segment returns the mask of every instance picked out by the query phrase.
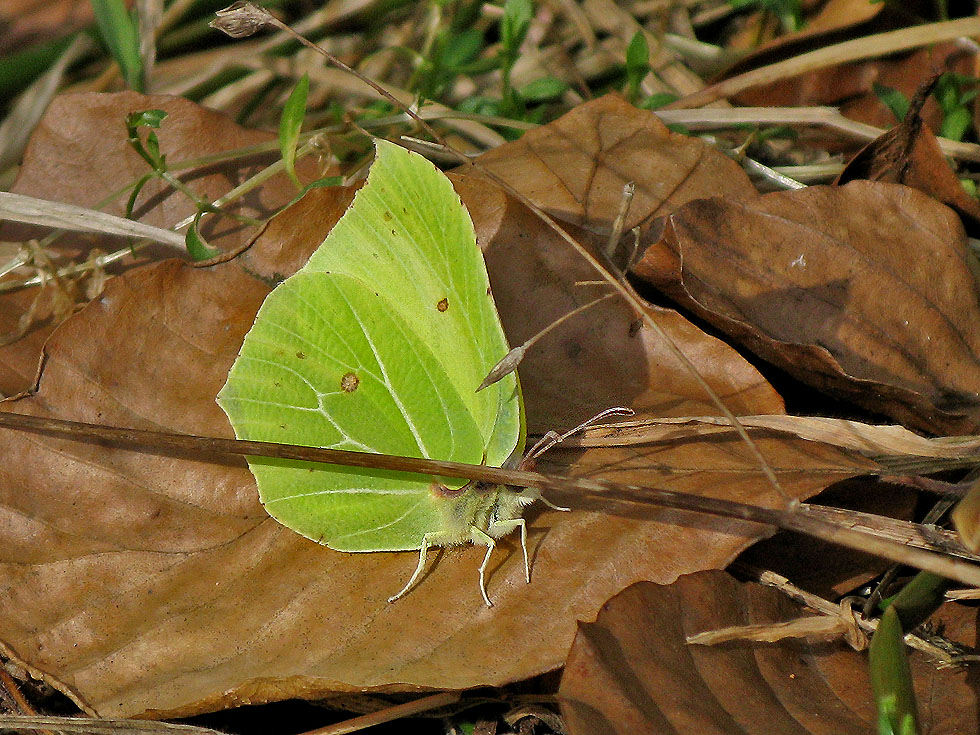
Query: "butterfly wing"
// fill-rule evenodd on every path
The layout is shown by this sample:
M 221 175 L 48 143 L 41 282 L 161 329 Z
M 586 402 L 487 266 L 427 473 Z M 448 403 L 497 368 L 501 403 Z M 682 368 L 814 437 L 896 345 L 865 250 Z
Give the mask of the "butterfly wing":
M 515 375 L 477 394 L 476 387 L 508 349 L 470 218 L 447 178 L 422 157 L 379 140 L 378 155 L 364 188 L 304 268 L 276 288 L 261 308 L 218 400 L 241 438 L 497 465 L 523 448 L 522 403 Z M 413 474 L 351 469 L 269 459 L 250 459 L 261 497 L 269 513 L 289 528 L 333 548 L 348 551 L 404 550 L 419 548 L 423 534 L 442 531 L 451 541 L 468 538 L 475 499 L 469 495 L 450 500 L 433 488 L 431 480 Z M 463 480 L 446 480 L 449 488 L 462 487 Z
M 219 399 L 240 438 L 477 463 L 481 462 L 484 440 L 452 381 L 428 348 L 394 311 L 387 299 L 353 277 L 324 273 L 299 273 L 276 288 L 263 304 Z M 445 498 L 432 491 L 430 479 L 413 474 L 336 467 L 313 463 L 252 457 L 248 463 L 256 478 L 262 502 L 273 517 L 300 534 L 342 551 L 403 550 L 417 548 L 423 533 L 441 528 Z
M 423 157 L 379 139 L 376 158 L 365 186 L 358 192 L 355 201 L 302 271 L 344 273 L 382 289 L 394 308 L 442 364 L 484 437 L 487 465 L 500 466 L 515 451 L 523 450 L 521 400 L 515 374 L 478 393 L 475 389 L 509 349 L 490 290 L 485 263 L 475 237 L 472 221 L 448 179 Z

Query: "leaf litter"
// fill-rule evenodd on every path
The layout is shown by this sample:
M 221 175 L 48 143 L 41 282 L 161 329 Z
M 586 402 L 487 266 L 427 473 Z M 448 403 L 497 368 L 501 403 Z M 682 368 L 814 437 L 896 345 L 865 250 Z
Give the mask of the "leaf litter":
M 740 583 L 724 572 L 712 571 L 683 576 L 671 585 L 635 584 L 613 598 L 593 623 L 580 623 L 558 694 L 570 735 L 673 731 L 688 732 L 793 733 L 872 732 L 878 723 L 870 693 L 866 655 L 844 647 L 828 645 L 818 637 L 765 645 L 734 641 L 715 646 L 689 645 L 691 635 L 728 626 L 782 622 L 798 618 L 799 608 L 776 590 L 753 583 Z M 935 662 L 916 656 L 913 660 L 923 725 L 929 733 L 971 732 L 976 692 L 965 669 L 937 668 Z M 942 617 L 949 635 L 970 645 L 976 640 L 972 613 L 962 606 L 947 606 Z
M 66 690 L 88 711 L 108 716 L 189 714 L 239 703 L 371 688 L 463 688 L 522 679 L 561 666 L 577 619 L 589 619 L 613 593 L 641 579 L 669 582 L 684 572 L 723 567 L 764 530 L 668 510 L 611 514 L 599 505 L 569 514 L 542 512 L 531 520 L 532 584 L 525 585 L 519 551 L 512 547 L 492 562 L 488 583 L 497 606 L 490 612 L 468 597 L 478 548 L 446 552 L 412 593 L 392 606 L 385 601 L 414 562 L 403 554 L 347 555 L 326 550 L 280 527 L 263 513 L 244 463 L 226 466 L 21 435 L 12 437 L 2 475 L 7 513 L 3 592 L 11 602 L 0 633 L 10 653 Z M 12 411 L 203 435 L 232 436 L 214 399 L 268 285 L 301 264 L 321 239 L 350 196 L 342 190 L 321 188 L 278 216 L 240 259 L 202 269 L 171 260 L 133 270 L 110 281 L 103 295 L 63 324 L 46 343 L 47 361 L 37 394 L 7 405 Z M 632 328 L 633 316 L 609 302 L 608 313 L 578 322 L 578 332 L 557 335 L 522 367 L 529 413 L 537 424 L 574 425 L 575 412 L 616 403 L 663 415 L 709 411 L 705 397 Z M 488 254 L 495 295 L 507 329 L 580 301 L 579 268 L 560 255 L 553 236 L 487 184 L 466 177 L 460 188 Z M 558 461 L 566 471 L 779 505 L 739 441 L 673 447 L 575 452 Z M 667 309 L 653 310 L 689 349 L 710 355 L 704 370 L 740 413 L 781 411 L 779 398 L 738 355 Z M 791 494 L 804 498 L 836 480 L 875 467 L 859 455 L 800 440 L 776 440 L 763 446 Z M 587 380 L 588 371 L 603 363 L 617 366 L 609 381 Z M 558 401 L 547 375 L 553 375 L 577 401 Z M 216 620 L 225 632 L 214 639 Z
M 529 595 L 543 581 L 548 603 L 512 601 L 510 625 L 497 621 L 477 630 L 445 613 L 446 589 L 465 589 L 466 554 L 451 554 L 431 571 L 413 608 L 404 609 L 400 624 L 409 641 L 368 640 L 394 618 L 374 600 L 399 560 L 376 559 L 361 569 L 354 561 L 305 556 L 296 539 L 279 539 L 255 502 L 249 476 L 238 467 L 157 458 L 34 438 L 10 445 L 42 470 L 38 478 L 15 466 L 9 479 L 38 492 L 12 506 L 20 514 L 15 535 L 45 530 L 44 543 L 24 552 L 31 579 L 14 575 L 21 612 L 37 607 L 50 628 L 21 616 L 12 654 L 37 651 L 36 668 L 91 711 L 155 715 L 197 712 L 237 703 L 320 694 L 364 685 L 385 688 L 417 682 L 410 674 L 434 674 L 441 686 L 462 686 L 457 661 L 491 653 L 471 675 L 481 684 L 508 681 L 563 662 L 567 622 L 593 616 L 604 597 L 641 578 L 668 582 L 694 569 L 720 568 L 759 533 L 743 524 L 701 519 L 677 512 L 588 507 L 573 520 L 542 514 L 532 525 L 543 534 L 531 589 L 517 583 L 513 554 L 493 574 L 511 596 Z M 228 436 L 208 403 L 210 392 L 268 286 L 297 268 L 346 204 L 350 192 L 310 193 L 294 210 L 313 220 L 313 226 L 297 228 L 286 212 L 237 261 L 197 271 L 174 263 L 154 264 L 113 280 L 104 296 L 67 322 L 48 342 L 49 358 L 38 395 L 13 404 L 14 410 Z M 689 417 L 714 413 L 712 406 L 622 309 L 611 308 L 598 319 L 589 314 L 572 338 L 563 330 L 521 369 L 534 419 L 547 429 L 596 403 L 621 396 L 648 416 Z M 481 221 L 496 295 L 517 273 L 530 276 L 514 288 L 512 309 L 500 308 L 510 333 L 548 306 L 558 313 L 581 302 L 588 289 L 576 266 L 554 261 L 547 231 L 509 223 L 534 221 L 530 213 L 492 187 L 479 187 L 464 177 L 456 182 L 472 211 L 486 209 Z M 553 459 L 559 469 L 779 504 L 758 476 L 753 457 L 729 435 L 654 445 L 573 450 Z M 549 133 L 575 138 L 556 124 L 517 156 L 512 183 L 541 195 L 540 206 L 581 227 L 580 240 L 607 233 L 624 180 L 636 172 L 600 140 L 610 125 L 579 123 L 589 144 L 583 162 L 591 185 L 549 202 L 548 177 L 564 186 L 574 143 L 540 170 L 521 168 L 522 156 L 537 156 Z M 709 382 L 739 412 L 781 416 L 782 400 L 748 361 L 674 311 L 650 304 L 651 311 L 711 366 Z M 804 498 L 839 478 L 879 470 L 866 451 L 780 436 L 757 439 L 792 495 Z M 667 204 L 658 191 L 630 211 L 631 225 L 656 234 L 655 218 L 731 184 L 730 199 L 756 199 L 734 168 L 701 181 L 691 163 L 668 161 L 666 168 L 703 185 Z M 234 623 L 240 609 L 253 609 L 261 624 L 231 627 L 224 649 L 206 637 L 216 620 Z M 504 636 L 533 659 L 522 671 L 492 658 L 493 647 Z M 90 603 L 69 589 L 75 582 L 83 589 L 99 589 L 112 618 L 100 622 L 84 607 Z M 602 121 L 612 107 L 625 119 L 634 113 L 612 96 L 577 110 Z M 678 146 L 688 139 L 667 136 L 644 114 L 633 125 Z M 618 369 L 608 381 L 594 381 L 596 363 Z M 425 632 L 455 627 L 444 639 L 420 641 Z M 109 492 L 78 472 L 115 481 Z M 358 604 L 336 606 L 351 589 L 358 589 Z M 557 391 L 548 378 L 568 372 L 572 377 Z M 333 615 L 363 622 L 363 627 L 334 625 Z M 217 314 L 200 314 L 200 304 L 215 302 Z M 227 589 L 239 570 L 243 590 Z M 106 364 L 119 355 L 126 366 Z M 273 665 L 254 666 L 265 655 Z M 295 608 L 320 605 L 316 613 Z M 78 491 L 65 499 L 65 485 Z

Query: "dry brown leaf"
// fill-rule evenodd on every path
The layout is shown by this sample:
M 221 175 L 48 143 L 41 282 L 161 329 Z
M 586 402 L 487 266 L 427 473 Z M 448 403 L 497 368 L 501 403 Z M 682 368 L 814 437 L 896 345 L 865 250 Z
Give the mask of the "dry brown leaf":
M 479 158 L 482 166 L 500 176 L 555 219 L 608 235 L 622 199 L 624 185 L 632 181 L 636 188 L 625 226 L 626 231 L 653 217 L 665 215 L 690 200 L 708 196 L 721 196 L 736 200 L 754 196 L 756 191 L 740 167 L 720 152 L 698 139 L 670 132 L 653 113 L 632 107 L 620 94 L 612 93 L 577 107 L 549 125 L 527 132 L 517 141 L 490 151 Z
M 31 138 L 13 192 L 94 208 L 103 198 L 150 172 L 148 164 L 127 144 L 126 115 L 139 110 L 162 109 L 168 113 L 157 132 L 161 149 L 170 167 L 205 156 L 275 141 L 274 134 L 239 127 L 231 118 L 178 97 L 123 92 L 111 94 L 85 93 L 56 96 Z M 277 159 L 278 149 L 265 154 L 188 170 L 174 170 L 175 175 L 201 197 L 212 201 Z M 157 180 L 145 186 L 135 206 L 135 217 L 145 223 L 167 228 L 198 211 L 185 195 Z M 250 193 L 226 211 L 256 218 L 266 218 L 293 197 L 296 191 L 285 175 L 278 175 L 277 180 Z M 206 233 L 212 246 L 229 249 L 246 243 L 255 229 L 225 220 Z M 126 193 L 102 209 L 108 213 L 125 216 Z
M 44 41 L 63 37 L 68 34 L 84 28 L 94 22 L 94 17 L 91 4 L 82 0 L 56 0 L 41 2 L 34 0 L 5 0 L 0 10 L 0 53 L 7 54 Z
M 898 122 L 891 111 L 872 90 L 875 83 L 895 89 L 910 99 L 921 84 L 938 68 L 969 75 L 972 61 L 955 43 L 943 43 L 929 49 L 919 50 L 898 59 L 875 59 L 836 65 L 746 90 L 735 96 L 732 100 L 747 106 L 802 106 L 827 105 L 840 106 L 843 114 L 850 119 L 883 128 L 891 128 Z M 937 130 L 942 120 L 942 112 L 935 100 L 930 98 L 925 105 L 923 115 L 927 124 Z M 748 70 L 756 65 L 739 62 L 738 71 Z M 804 50 L 814 50 L 811 45 Z
M 224 466 L 9 433 L 0 474 L 0 505 L 7 515 L 0 529 L 0 636 L 6 651 L 68 691 L 87 709 L 105 715 L 188 714 L 235 704 L 367 689 L 461 688 L 512 681 L 561 666 L 578 619 L 591 617 L 610 595 L 641 578 L 668 581 L 690 570 L 723 567 L 764 529 L 685 513 L 556 498 L 577 508 L 572 514 L 535 509 L 528 515 L 533 582 L 525 585 L 519 549 L 510 539 L 501 544 L 489 568 L 488 585 L 495 608 L 482 606 L 476 582 L 481 549 L 469 547 L 441 552 L 420 585 L 394 605 L 384 600 L 403 584 L 415 561 L 413 553 L 342 554 L 307 541 L 265 516 L 245 465 Z M 214 399 L 256 310 L 272 284 L 305 261 L 350 197 L 348 190 L 317 190 L 276 219 L 243 257 L 201 270 L 172 261 L 137 269 L 110 282 L 103 296 L 58 329 L 47 344 L 48 360 L 38 394 L 5 409 L 120 425 L 224 436 L 233 435 Z M 575 325 L 520 370 L 533 423 L 542 425 L 621 398 L 651 412 L 709 405 L 643 335 L 632 337 L 628 315 L 611 311 Z M 495 293 L 507 327 L 519 330 L 579 300 L 578 267 L 553 247 L 555 240 L 494 190 L 472 179 L 459 183 L 491 261 Z M 552 458 L 572 473 L 646 482 L 762 504 L 778 504 L 745 446 L 725 437 L 700 445 L 574 452 Z M 734 352 L 670 314 L 664 322 L 713 383 L 740 412 L 780 409 L 779 397 Z M 809 441 L 769 439 L 759 442 L 790 494 L 805 498 L 836 479 L 874 468 L 869 461 Z M 597 386 L 593 365 L 616 365 L 615 384 Z M 609 164 L 630 173 L 629 163 L 607 156 Z M 554 380 L 568 396 L 554 393 Z
M 180 98 L 123 92 L 115 94 L 70 94 L 55 98 L 31 138 L 13 192 L 88 207 L 149 172 L 149 167 L 126 142 L 125 115 L 137 110 L 162 109 L 169 113 L 157 134 L 169 164 L 176 167 L 180 162 L 275 140 L 274 134 L 244 129 L 225 116 Z M 0 394 L 16 394 L 34 384 L 41 346 L 55 324 L 48 322 L 36 324 L 26 336 L 12 344 L 0 347 Z M 213 200 L 275 160 L 277 152 L 176 173 L 199 195 Z M 197 211 L 189 199 L 159 182 L 150 182 L 139 198 L 135 216 L 145 223 L 167 228 Z M 264 218 L 295 196 L 295 187 L 285 175 L 277 175 L 255 190 L 230 211 L 256 218 Z M 83 261 L 94 248 L 110 251 L 126 247 L 126 239 L 77 234 L 63 236 L 48 253 L 59 256 L 61 266 L 66 260 Z M 35 298 L 36 288 L 23 292 L 0 294 L 0 336 L 13 334 Z M 213 218 L 204 219 L 204 232 L 214 247 L 229 249 L 244 245 L 256 229 Z M 42 235 L 46 230 L 5 222 L 0 229 L 0 239 L 21 240 Z M 121 267 L 173 255 L 172 251 L 157 248 L 144 251 Z M 128 193 L 124 193 L 102 211 L 124 216 Z M 314 176 L 313 166 L 307 163 L 301 165 L 303 176 Z
M 980 436 L 925 438 L 899 425 L 875 425 L 844 419 L 782 415 L 742 416 L 738 420 L 745 428 L 783 433 L 794 437 L 827 444 L 860 454 L 880 462 L 913 457 L 953 460 L 975 458 L 980 450 Z M 570 444 L 587 447 L 616 446 L 675 441 L 721 433 L 733 435 L 734 431 L 727 418 L 710 416 L 697 417 L 655 418 L 625 421 L 587 429 L 580 438 L 568 440 Z
M 520 369 L 530 430 L 539 433 L 573 427 L 606 407 L 629 406 L 646 415 L 682 415 L 694 410 L 714 411 L 714 405 L 696 383 L 693 377 L 619 299 L 609 299 L 583 312 L 544 337 L 527 354 Z M 494 294 L 511 344 L 519 345 L 575 308 L 611 291 L 592 269 L 529 210 L 478 177 L 456 177 L 455 182 L 475 222 L 494 287 Z M 782 400 L 755 369 L 726 344 L 706 334 L 675 311 L 650 305 L 647 310 L 681 350 L 697 363 L 704 378 L 737 415 L 750 411 L 750 406 L 767 405 L 777 414 L 783 411 Z M 573 232 L 583 244 L 600 245 L 605 240 L 577 227 Z
M 867 145 L 852 158 L 834 183 L 840 186 L 850 181 L 862 179 L 904 184 L 920 190 L 959 212 L 970 235 L 980 234 L 980 202 L 968 194 L 947 162 L 935 136 L 913 108 L 922 102 L 921 89 L 913 100 L 909 115 L 902 122 Z
M 779 531 L 774 535 L 755 544 L 740 555 L 736 563 L 777 573 L 810 592 L 828 600 L 835 600 L 852 593 L 885 572 L 893 564 L 888 560 L 842 547 L 817 539 L 802 540 L 798 533 Z M 827 518 L 853 528 L 857 526 L 865 528 L 881 538 L 891 538 L 899 542 L 919 546 L 924 539 L 903 539 L 898 531 L 902 521 L 911 523 L 923 498 L 920 492 L 910 487 L 888 483 L 869 477 L 857 477 L 836 483 L 808 501 L 808 507 L 817 512 L 828 512 Z M 939 533 L 928 533 L 934 546 L 953 553 L 949 538 Z
M 594 623 L 582 623 L 570 653 L 558 696 L 570 735 L 611 735 L 615 733 L 664 732 L 698 735 L 709 732 L 778 735 L 802 735 L 806 733 L 869 733 L 876 730 L 876 716 L 868 679 L 866 654 L 854 652 L 841 643 L 814 645 L 801 641 L 785 641 L 775 644 L 734 643 L 716 647 L 689 645 L 684 641 L 688 635 L 728 626 L 781 621 L 798 617 L 800 610 L 778 591 L 753 584 L 740 584 L 720 571 L 686 575 L 667 587 L 646 583 L 632 586 L 608 602 Z M 977 731 L 977 697 L 968 670 L 937 669 L 934 663 L 918 653 L 911 658 L 924 733 L 951 734 Z M 975 641 L 976 611 L 964 605 L 946 605 L 943 612 L 947 622 L 946 635 L 969 646 Z
M 854 181 L 842 188 L 817 187 L 765 195 L 752 202 L 734 202 L 716 198 L 693 202 L 667 218 L 661 238 L 647 249 L 634 271 L 761 356 L 818 389 L 844 396 L 868 409 L 888 415 L 912 427 L 943 434 L 966 434 L 980 431 L 980 335 L 970 327 L 980 319 L 980 289 L 970 269 L 963 228 L 956 213 L 908 186 Z

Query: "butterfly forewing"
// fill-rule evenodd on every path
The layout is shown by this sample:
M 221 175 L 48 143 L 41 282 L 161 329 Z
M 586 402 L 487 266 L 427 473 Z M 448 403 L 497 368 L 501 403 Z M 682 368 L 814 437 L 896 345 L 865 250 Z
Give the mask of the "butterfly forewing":
M 487 464 L 500 466 L 522 441 L 520 406 L 516 378 L 512 375 L 478 394 L 476 390 L 493 365 L 509 351 L 492 296 L 483 258 L 475 239 L 472 223 L 448 179 L 426 160 L 385 141 L 377 141 L 378 155 L 366 185 L 359 191 L 352 206 L 302 271 L 345 273 L 381 291 L 443 367 L 483 435 Z

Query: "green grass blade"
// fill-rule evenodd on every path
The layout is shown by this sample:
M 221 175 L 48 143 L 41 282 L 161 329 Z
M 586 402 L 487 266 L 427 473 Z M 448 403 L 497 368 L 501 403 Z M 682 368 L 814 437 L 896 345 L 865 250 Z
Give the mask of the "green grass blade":
M 143 92 L 143 67 L 139 47 L 139 36 L 136 24 L 121 0 L 92 0 L 92 5 L 100 34 L 113 57 L 119 66 L 128 87 L 133 90 Z
M 889 607 L 894 608 L 899 617 L 903 630 L 907 632 L 912 630 L 923 622 L 945 602 L 945 592 L 952 586 L 950 580 L 930 572 L 922 572 L 918 573 L 890 602 Z
M 284 106 L 279 127 L 279 145 L 286 172 L 296 185 L 297 189 L 302 190 L 303 185 L 295 173 L 295 162 L 297 145 L 306 110 L 309 82 L 308 74 L 304 74 L 296 84 L 290 94 Z
M 870 668 L 871 680 L 878 711 L 878 728 L 880 735 L 916 735 L 919 731 L 916 703 L 904 640 L 904 634 L 897 611 L 891 605 L 883 614 L 870 645 Z

